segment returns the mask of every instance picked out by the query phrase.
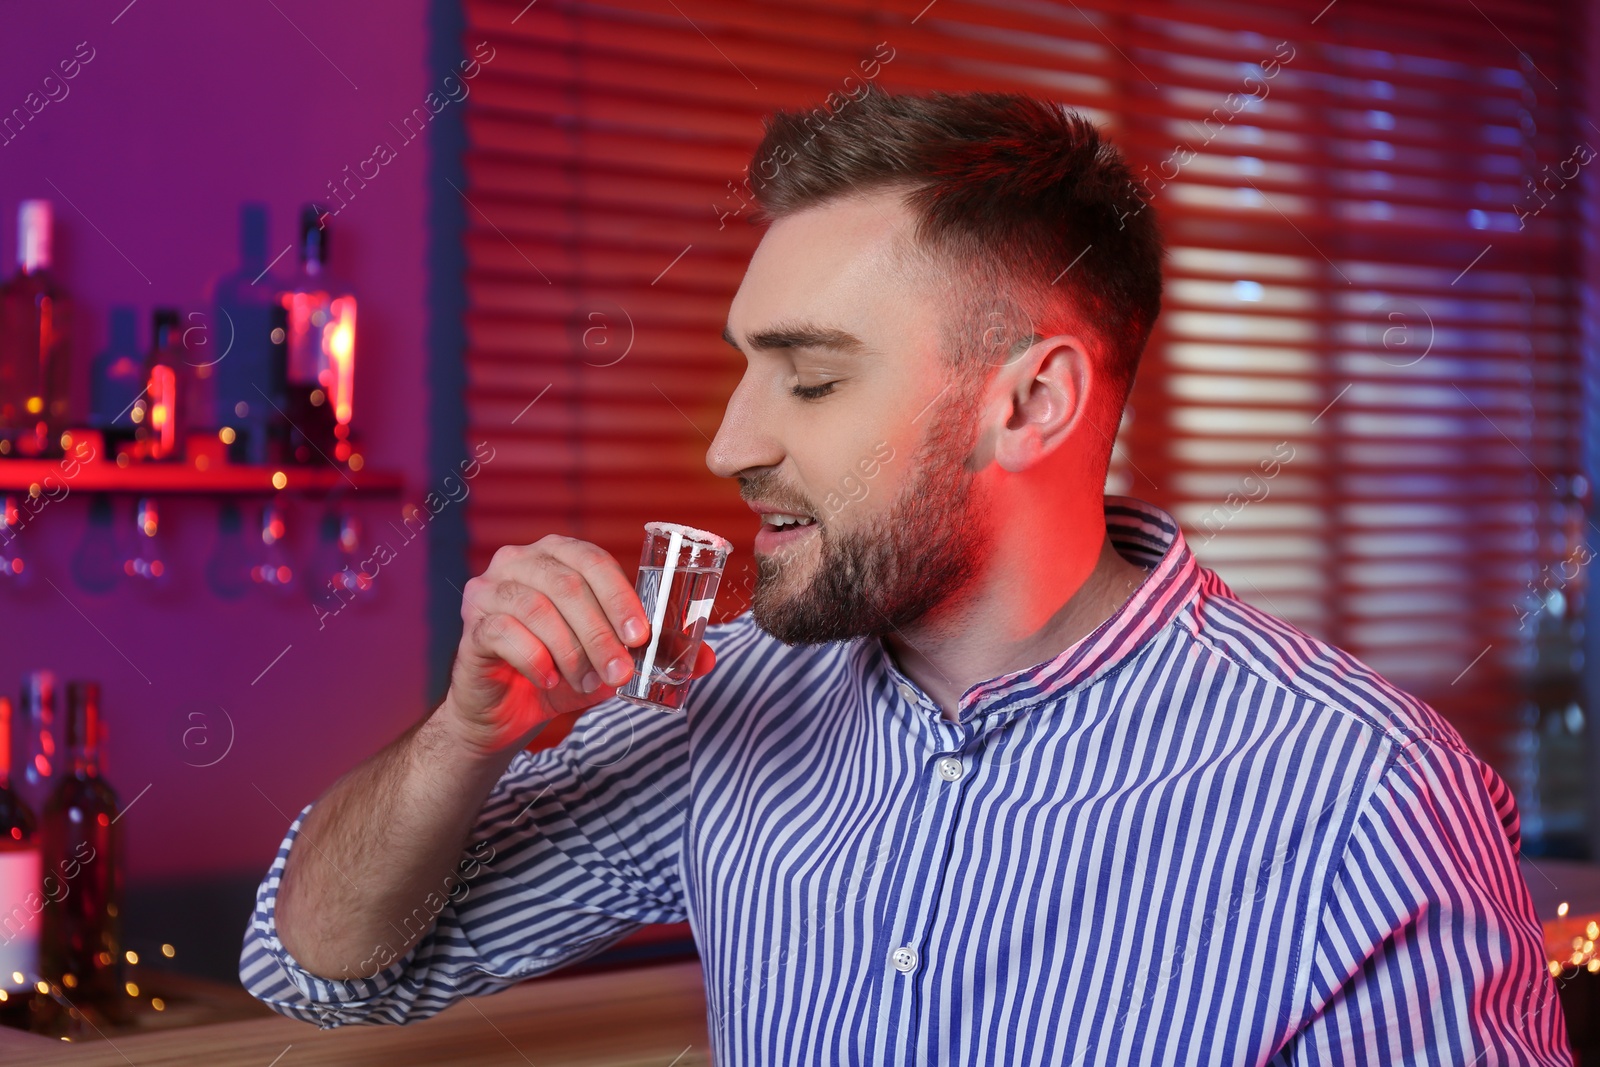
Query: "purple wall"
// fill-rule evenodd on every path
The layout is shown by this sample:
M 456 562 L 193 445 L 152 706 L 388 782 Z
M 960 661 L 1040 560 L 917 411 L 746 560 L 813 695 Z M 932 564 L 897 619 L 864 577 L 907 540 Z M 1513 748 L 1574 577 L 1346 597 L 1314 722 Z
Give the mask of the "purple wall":
M 264 871 L 292 813 L 424 712 L 423 540 L 407 543 L 386 524 L 427 491 L 424 350 L 426 141 L 403 142 L 390 128 L 428 94 L 426 5 L 416 0 L 377 6 L 341 0 L 283 0 L 237 8 L 184 0 L 114 0 L 84 5 L 8 4 L 0 37 L 0 116 L 20 106 L 86 41 L 94 57 L 0 149 L 0 270 L 14 271 L 16 202 L 34 196 L 56 202 L 58 273 L 78 301 L 76 405 L 87 409 L 86 363 L 104 346 L 110 305 L 135 305 L 144 346 L 152 306 L 202 310 L 208 280 L 236 266 L 238 202 L 255 198 L 271 204 L 271 256 L 291 242 L 300 203 L 328 198 L 327 184 L 388 139 L 398 154 L 330 224 L 333 266 L 361 295 L 355 417 L 370 467 L 403 471 L 408 492 L 357 505 L 369 531 L 386 534 L 399 557 L 379 572 L 379 600 L 368 609 L 348 608 L 320 629 L 308 593 L 278 604 L 256 593 L 236 603 L 217 599 L 204 585 L 203 568 L 218 538 L 215 501 L 173 500 L 165 515 L 180 588 L 159 605 L 125 588 L 99 597 L 75 587 L 68 566 L 86 528 L 87 497 L 76 493 L 48 507 L 18 540 L 60 592 L 40 580 L 26 597 L 0 595 L 0 692 L 14 693 L 25 669 L 101 680 L 110 738 L 109 777 L 126 804 L 147 787 L 125 818 L 129 885 Z M 289 520 L 300 558 L 315 536 L 315 511 L 294 500 Z M 117 522 L 131 522 L 129 500 L 118 498 Z

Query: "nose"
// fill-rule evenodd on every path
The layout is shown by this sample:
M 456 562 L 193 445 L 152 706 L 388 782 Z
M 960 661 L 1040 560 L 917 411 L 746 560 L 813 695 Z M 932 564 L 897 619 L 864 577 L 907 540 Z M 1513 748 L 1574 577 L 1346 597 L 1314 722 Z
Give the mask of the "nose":
M 758 384 L 748 370 L 729 398 L 720 426 L 707 452 L 706 461 L 708 469 L 719 477 L 736 477 L 740 472 L 755 468 L 775 467 L 783 460 L 783 452 L 773 432 L 775 425 L 770 415 L 763 412 Z

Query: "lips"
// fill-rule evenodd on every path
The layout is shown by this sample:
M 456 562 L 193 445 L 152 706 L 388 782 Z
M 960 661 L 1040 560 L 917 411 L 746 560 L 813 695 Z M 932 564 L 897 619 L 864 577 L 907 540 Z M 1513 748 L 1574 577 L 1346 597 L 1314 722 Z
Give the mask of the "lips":
M 760 525 L 754 541 L 754 550 L 761 554 L 774 554 L 788 549 L 808 537 L 819 525 L 813 515 L 774 500 L 748 499 L 744 502 L 758 518 Z
M 779 504 L 775 501 L 757 500 L 747 500 L 746 505 L 767 525 L 786 525 L 788 520 L 809 520 L 814 521 L 814 517 L 808 513 Z M 775 518 L 781 522 L 774 522 Z
M 766 513 L 761 516 L 763 526 L 778 529 L 783 529 L 791 527 L 813 525 L 815 521 L 808 517 L 792 515 L 781 513 Z
M 771 554 L 788 547 L 810 535 L 817 525 L 811 516 L 762 501 L 748 502 L 751 509 L 762 520 L 753 547 L 758 553 Z

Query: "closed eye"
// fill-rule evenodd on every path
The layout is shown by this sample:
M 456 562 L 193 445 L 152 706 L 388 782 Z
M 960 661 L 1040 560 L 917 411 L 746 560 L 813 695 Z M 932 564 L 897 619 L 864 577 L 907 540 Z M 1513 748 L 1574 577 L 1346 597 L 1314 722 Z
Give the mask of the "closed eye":
M 796 385 L 791 390 L 792 395 L 806 400 L 817 399 L 829 394 L 836 383 L 832 382 L 811 386 L 804 386 Z

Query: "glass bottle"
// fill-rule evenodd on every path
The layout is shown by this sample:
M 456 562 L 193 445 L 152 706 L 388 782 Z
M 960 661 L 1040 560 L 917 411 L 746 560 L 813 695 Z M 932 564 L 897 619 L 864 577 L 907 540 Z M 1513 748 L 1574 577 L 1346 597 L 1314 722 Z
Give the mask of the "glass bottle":
M 101 775 L 100 687 L 97 682 L 73 682 L 68 684 L 65 740 L 71 767 L 55 787 L 41 814 L 43 864 L 70 889 L 45 909 L 40 941 L 40 962 L 43 979 L 59 985 L 79 1010 L 92 1009 L 113 1020 L 125 1011 L 120 907 L 122 895 L 121 832 L 117 794 Z
M 36 1012 L 38 995 L 33 984 L 39 979 L 39 917 L 45 904 L 42 889 L 42 864 L 37 822 L 32 810 L 12 788 L 13 707 L 9 698 L 0 695 L 0 910 L 0 996 L 0 1025 L 31 1030 Z
M 21 772 L 14 786 L 33 811 L 40 811 L 49 796 L 60 770 L 57 740 L 57 679 L 53 672 L 46 670 L 35 670 L 24 675 L 21 691 L 19 725 L 23 740 L 22 747 L 17 754 L 21 762 Z
M 180 414 L 179 437 L 216 435 L 219 425 L 217 375 L 228 341 L 225 327 L 219 339 L 215 329 L 208 326 L 200 312 L 190 312 L 191 325 L 181 331 L 179 336 L 182 353 L 181 369 L 183 380 L 179 390 L 183 398 Z
M 61 455 L 60 437 L 69 420 L 72 302 L 52 274 L 52 206 L 50 200 L 23 200 L 18 211 L 18 272 L 0 286 L 0 455 L 50 456 Z
M 140 458 L 151 460 L 178 460 L 182 458 L 180 432 L 183 426 L 183 387 L 186 376 L 186 366 L 181 341 L 179 312 L 173 309 L 163 308 L 154 310 L 152 347 L 146 358 L 144 367 L 145 395 L 135 402 L 131 417 L 135 423 Z
M 328 233 L 314 204 L 302 210 L 300 233 L 300 269 L 279 299 L 287 313 L 286 413 L 292 429 L 292 457 L 298 462 L 343 461 L 349 458 L 356 328 L 356 297 L 327 270 Z
M 240 268 L 217 279 L 210 292 L 214 343 L 227 345 L 225 353 L 216 357 L 218 415 L 231 462 L 253 464 L 282 462 L 285 355 L 282 306 L 278 301 L 279 286 L 268 265 L 268 206 L 259 202 L 246 202 L 240 205 L 239 232 Z
M 109 338 L 107 348 L 94 358 L 91 369 L 91 425 L 102 433 L 108 456 L 115 455 L 118 445 L 134 439 L 136 426 L 131 413 L 145 386 L 144 356 L 138 349 L 135 308 L 113 305 L 109 315 Z

